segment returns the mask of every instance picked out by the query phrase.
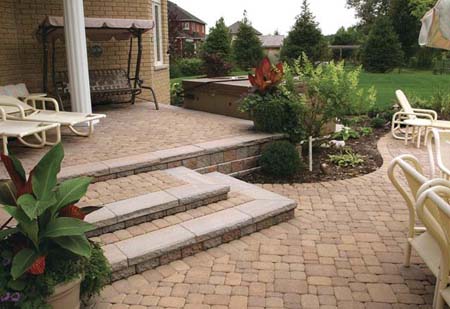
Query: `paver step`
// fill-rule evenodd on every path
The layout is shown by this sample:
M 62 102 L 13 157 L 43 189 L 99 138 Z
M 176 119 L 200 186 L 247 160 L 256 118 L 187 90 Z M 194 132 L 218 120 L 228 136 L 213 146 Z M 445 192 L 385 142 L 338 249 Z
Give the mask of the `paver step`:
M 118 280 L 199 252 L 233 240 L 290 219 L 294 216 L 296 202 L 282 196 L 243 182 L 219 173 L 201 175 L 184 168 L 177 168 L 168 172 L 174 177 L 183 177 L 184 181 L 201 186 L 224 186 L 232 189 L 229 200 L 215 203 L 155 221 L 154 225 L 144 224 L 131 227 L 127 230 L 121 230 L 109 236 L 121 236 L 103 246 L 105 253 L 113 268 L 113 280 Z M 124 234 L 126 239 L 119 240 Z M 102 236 L 95 240 L 102 240 Z M 158 223 L 161 227 L 157 227 Z
M 94 231 L 90 232 L 88 236 L 95 236 L 119 230 L 145 222 L 149 222 L 164 217 L 226 199 L 230 189 L 228 185 L 218 184 L 211 184 L 199 181 L 203 176 L 182 166 L 171 170 L 160 171 L 137 175 L 111 180 L 105 181 L 106 187 L 101 183 L 97 183 L 93 185 L 101 189 L 114 187 L 116 182 L 124 183 L 124 186 L 131 186 L 140 184 L 136 180 L 146 179 L 155 182 L 152 178 L 157 178 L 165 180 L 162 184 L 149 187 L 152 188 L 149 193 L 138 194 L 139 190 L 122 196 L 131 196 L 123 199 L 111 197 L 111 202 L 103 204 L 102 208 L 88 215 L 85 219 L 97 227 Z M 89 205 L 89 191 L 86 199 L 82 201 L 82 204 Z M 100 195 L 107 193 L 105 190 L 100 190 Z M 130 182 L 126 178 L 134 180 Z M 148 186 L 143 185 L 144 190 Z

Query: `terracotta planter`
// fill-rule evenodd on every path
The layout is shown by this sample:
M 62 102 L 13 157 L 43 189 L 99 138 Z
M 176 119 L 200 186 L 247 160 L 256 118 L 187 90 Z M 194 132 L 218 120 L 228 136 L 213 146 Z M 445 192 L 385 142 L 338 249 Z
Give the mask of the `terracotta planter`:
M 61 284 L 56 286 L 55 291 L 49 298 L 47 301 L 48 304 L 52 306 L 53 309 L 80 309 L 80 291 L 81 277 L 80 279 L 74 280 L 67 283 Z

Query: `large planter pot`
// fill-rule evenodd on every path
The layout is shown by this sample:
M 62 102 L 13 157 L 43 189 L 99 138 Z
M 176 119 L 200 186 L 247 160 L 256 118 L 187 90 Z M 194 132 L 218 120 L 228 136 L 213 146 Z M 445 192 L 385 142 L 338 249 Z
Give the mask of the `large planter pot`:
M 53 294 L 48 298 L 47 303 L 52 306 L 53 309 L 80 309 L 80 290 L 81 278 L 63 284 L 57 285 Z

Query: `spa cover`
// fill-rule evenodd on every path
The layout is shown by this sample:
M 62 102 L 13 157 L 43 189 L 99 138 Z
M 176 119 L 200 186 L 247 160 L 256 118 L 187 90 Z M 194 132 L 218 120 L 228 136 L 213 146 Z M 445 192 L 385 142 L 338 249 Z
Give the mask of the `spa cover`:
M 117 40 L 127 40 L 132 36 L 134 31 L 140 31 L 142 34 L 154 28 L 154 22 L 150 20 L 132 19 L 93 18 L 85 18 L 86 35 L 90 41 L 108 41 L 113 38 Z M 64 34 L 64 18 L 59 16 L 47 16 L 40 26 L 40 30 L 46 32 L 49 38 L 54 39 L 62 37 Z
M 419 45 L 424 46 L 443 49 L 450 50 L 450 0 L 439 0 L 435 7 L 426 13 L 422 20 L 422 26 L 419 38 Z

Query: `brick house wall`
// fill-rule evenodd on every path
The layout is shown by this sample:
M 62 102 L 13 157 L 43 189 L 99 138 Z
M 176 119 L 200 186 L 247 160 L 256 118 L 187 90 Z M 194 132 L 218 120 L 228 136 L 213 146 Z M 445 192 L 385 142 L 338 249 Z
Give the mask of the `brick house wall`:
M 63 0 L 2 0 L 0 4 L 0 15 L 2 22 L 0 29 L 0 44 L 6 48 L 0 49 L 0 85 L 14 83 L 25 82 L 31 91 L 41 91 L 42 83 L 42 62 L 43 54 L 42 47 L 36 37 L 36 31 L 39 25 L 47 15 L 63 16 Z M 154 58 L 153 31 L 150 31 L 143 36 L 143 54 L 141 70 L 141 77 L 147 85 L 151 85 L 155 89 L 158 99 L 162 103 L 170 103 L 169 57 L 166 53 L 168 46 L 167 0 L 161 0 L 164 64 L 156 68 Z M 92 17 L 140 19 L 153 20 L 152 0 L 84 0 L 85 17 Z M 127 68 L 129 41 L 88 42 L 88 49 L 94 45 L 100 45 L 104 53 L 99 57 L 89 56 L 89 65 L 90 69 L 109 68 Z M 57 70 L 66 70 L 66 57 L 63 39 L 56 42 Z M 149 97 L 149 93 L 144 93 L 143 97 Z M 51 77 L 48 84 L 52 85 Z M 136 44 L 133 51 L 136 52 Z

